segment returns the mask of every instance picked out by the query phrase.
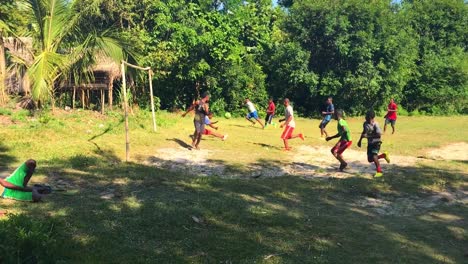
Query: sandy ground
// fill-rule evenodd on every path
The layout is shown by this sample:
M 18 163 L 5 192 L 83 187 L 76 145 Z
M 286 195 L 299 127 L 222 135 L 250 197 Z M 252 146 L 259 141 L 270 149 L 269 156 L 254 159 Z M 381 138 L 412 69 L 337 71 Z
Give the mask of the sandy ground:
M 197 150 L 190 151 L 183 147 L 158 149 L 155 155 L 147 160 L 147 164 L 174 171 L 182 172 L 200 176 L 206 176 L 215 175 L 228 178 L 239 177 L 276 177 L 288 175 L 293 175 L 308 178 L 345 178 L 359 175 L 371 177 L 375 170 L 374 165 L 367 163 L 365 150 L 356 150 L 350 149 L 345 152 L 345 158 L 348 163 L 348 168 L 343 172 L 338 171 L 339 162 L 331 156 L 329 148 L 321 146 L 317 147 L 307 146 L 301 146 L 292 152 L 286 154 L 288 158 L 285 162 L 271 162 L 253 163 L 245 165 L 245 168 L 239 169 L 234 169 L 222 161 L 214 160 L 217 150 Z M 412 166 L 425 159 L 412 157 L 391 155 L 391 163 L 387 165 L 385 160 L 382 160 L 382 167 L 387 171 L 391 171 L 397 169 L 396 163 L 400 167 Z
M 428 151 L 427 156 L 427 158 L 438 160 L 449 160 L 468 161 L 468 143 L 462 142 L 458 143 L 456 143 L 445 146 L 441 148 L 435 149 Z
M 365 149 L 350 149 L 345 151 L 345 157 L 350 167 L 343 172 L 338 171 L 338 162 L 331 156 L 329 148 L 321 146 L 316 147 L 304 145 L 299 147 L 292 152 L 287 154 L 288 159 L 284 162 L 265 162 L 248 164 L 241 170 L 232 168 L 227 164 L 221 161 L 215 160 L 217 150 L 207 150 L 191 151 L 184 147 L 159 149 L 155 155 L 147 160 L 146 164 L 174 171 L 181 172 L 197 176 L 208 176 L 215 175 L 228 178 L 243 178 L 276 177 L 290 175 L 298 176 L 307 179 L 315 180 L 335 178 L 362 177 L 371 178 L 375 170 L 374 165 L 367 163 Z M 419 214 L 439 205 L 448 205 L 459 204 L 468 205 L 468 185 L 466 188 L 441 192 L 429 193 L 424 197 L 414 196 L 390 196 L 370 195 L 373 197 L 360 197 L 351 203 L 358 212 L 362 208 L 378 215 L 390 215 L 407 216 Z M 468 160 L 468 143 L 456 143 L 428 151 L 423 157 L 417 157 L 390 155 L 392 163 L 388 164 L 382 159 L 382 166 L 385 173 L 390 174 L 406 167 L 412 167 L 421 162 L 433 162 L 433 160 Z

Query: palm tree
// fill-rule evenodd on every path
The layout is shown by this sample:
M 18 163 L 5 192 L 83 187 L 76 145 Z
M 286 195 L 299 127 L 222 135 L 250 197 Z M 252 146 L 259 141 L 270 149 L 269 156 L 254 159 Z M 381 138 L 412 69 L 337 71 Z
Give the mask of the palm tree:
M 94 62 L 97 54 L 104 54 L 119 62 L 129 51 L 122 48 L 124 43 L 112 31 L 93 28 L 93 24 L 85 17 L 98 8 L 102 0 L 88 0 L 84 6 L 81 0 L 24 0 L 23 5 L 30 15 L 29 19 L 31 24 L 30 34 L 34 41 L 33 62 L 28 68 L 28 74 L 32 84 L 32 98 L 41 104 L 52 99 L 52 107 L 54 103 L 54 86 L 61 79 L 75 73 L 75 81 L 78 82 L 83 75 L 78 73 L 86 72 Z

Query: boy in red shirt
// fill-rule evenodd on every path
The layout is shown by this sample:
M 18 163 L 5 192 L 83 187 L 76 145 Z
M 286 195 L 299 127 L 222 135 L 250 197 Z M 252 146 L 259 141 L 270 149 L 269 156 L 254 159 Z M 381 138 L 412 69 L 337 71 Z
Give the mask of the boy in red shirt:
M 397 117 L 397 105 L 398 104 L 394 103 L 394 98 L 390 99 L 390 102 L 388 106 L 388 111 L 385 117 L 384 133 L 385 133 L 387 125 L 388 124 L 390 123 L 392 128 L 392 134 L 396 133 L 395 132 L 395 125 Z
M 275 111 L 276 107 L 274 101 L 273 103 L 273 98 L 270 97 L 269 102 L 269 103 L 266 113 L 267 111 L 267 114 L 265 120 L 265 128 L 267 125 L 272 123 L 272 120 L 275 114 Z

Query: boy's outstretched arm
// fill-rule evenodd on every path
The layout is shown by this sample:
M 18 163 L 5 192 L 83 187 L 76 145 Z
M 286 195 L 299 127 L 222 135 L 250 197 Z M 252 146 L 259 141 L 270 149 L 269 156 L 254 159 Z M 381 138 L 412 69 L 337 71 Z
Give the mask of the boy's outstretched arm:
M 362 139 L 366 137 L 365 130 L 366 129 L 364 129 L 361 134 L 359 141 L 358 141 L 357 145 L 360 149 L 361 145 Z
M 216 130 L 219 128 L 215 126 L 214 127 L 213 123 L 211 123 L 207 125 Z
M 326 137 L 326 141 L 333 140 L 331 139 L 337 138 L 341 136 L 338 132 L 337 134 L 332 136 Z
M 196 105 L 197 104 L 192 104 L 187 110 L 183 115 L 182 113 L 182 117 L 185 117 L 189 112 L 193 111 Z
M 0 185 L 2 185 L 4 187 L 9 189 L 22 191 L 27 192 L 32 192 L 32 188 L 28 187 L 23 187 L 25 188 L 18 186 L 14 185 L 10 183 L 3 179 L 0 179 Z

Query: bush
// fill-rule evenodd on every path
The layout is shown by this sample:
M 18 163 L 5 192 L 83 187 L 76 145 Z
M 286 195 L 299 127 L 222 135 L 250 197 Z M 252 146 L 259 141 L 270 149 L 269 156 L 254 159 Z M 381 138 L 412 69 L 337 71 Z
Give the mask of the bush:
M 16 111 L 12 113 L 12 115 L 11 119 L 14 123 L 16 121 L 20 121 L 24 122 L 26 121 L 28 116 L 31 116 L 31 112 L 27 110 L 22 109 L 17 111 Z
M 0 263 L 54 263 L 56 259 L 55 253 L 58 246 L 58 243 L 56 239 L 56 231 L 57 223 L 54 221 L 37 220 L 22 214 L 15 215 L 9 215 L 7 220 L 0 221 Z
M 0 108 L 0 115 L 6 115 L 10 116 L 12 115 L 12 111 L 10 109 Z

